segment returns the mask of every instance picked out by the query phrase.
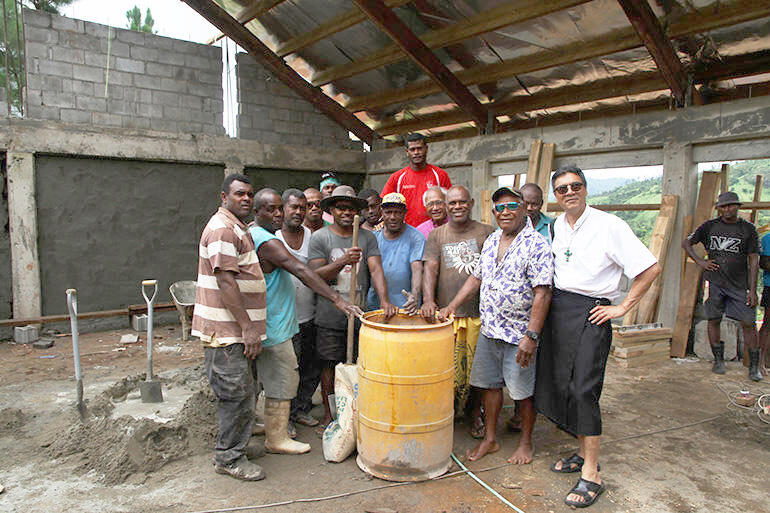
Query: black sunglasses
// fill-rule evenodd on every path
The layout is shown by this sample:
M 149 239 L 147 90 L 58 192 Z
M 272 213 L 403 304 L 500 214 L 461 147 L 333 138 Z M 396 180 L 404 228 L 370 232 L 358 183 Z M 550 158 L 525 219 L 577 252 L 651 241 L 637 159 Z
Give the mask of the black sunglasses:
M 505 203 L 495 204 L 494 209 L 499 213 L 503 213 L 506 208 L 507 208 L 512 212 L 518 209 L 520 204 L 517 202 L 509 202 Z
M 554 188 L 554 192 L 560 195 L 563 195 L 567 193 L 569 188 L 573 192 L 577 192 L 581 191 L 584 186 L 583 182 L 574 182 L 572 183 L 563 185 Z

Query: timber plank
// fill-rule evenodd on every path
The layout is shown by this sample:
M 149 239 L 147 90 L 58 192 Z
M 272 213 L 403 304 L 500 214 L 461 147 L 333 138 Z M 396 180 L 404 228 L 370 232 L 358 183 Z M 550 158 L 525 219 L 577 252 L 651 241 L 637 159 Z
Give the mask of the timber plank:
M 613 347 L 611 354 L 619 358 L 629 359 L 645 355 L 663 353 L 668 354 L 670 350 L 670 339 L 665 339 L 646 343 L 631 347 Z
M 621 368 L 634 368 L 648 365 L 660 362 L 668 361 L 669 357 L 666 353 L 648 355 L 630 359 L 618 358 L 614 356 L 611 356 L 612 360 Z
M 665 268 L 667 255 L 672 235 L 678 207 L 678 195 L 663 195 L 661 204 L 661 208 L 652 233 L 650 244 L 650 250 L 657 259 L 662 272 Z M 640 324 L 654 322 L 656 315 L 658 302 L 662 286 L 662 273 L 654 280 L 651 286 L 638 303 L 635 322 Z
M 673 330 L 670 356 L 680 358 L 685 356 L 686 348 L 699 286 L 702 274 L 702 270 L 695 262 L 688 258 L 685 263 L 685 267 L 680 292 L 679 305 Z M 695 229 L 711 217 L 720 183 L 721 172 L 703 172 L 692 228 Z
M 534 139 L 531 144 L 525 183 L 537 183 L 540 167 L 540 161 L 543 143 L 542 140 Z
M 538 184 L 543 192 L 544 198 L 548 197 L 550 175 L 553 170 L 553 165 L 555 149 L 555 143 L 544 143 L 542 146 L 542 151 L 540 161 L 539 171 L 536 183 Z M 543 213 L 548 213 L 548 202 L 544 201 L 542 208 Z

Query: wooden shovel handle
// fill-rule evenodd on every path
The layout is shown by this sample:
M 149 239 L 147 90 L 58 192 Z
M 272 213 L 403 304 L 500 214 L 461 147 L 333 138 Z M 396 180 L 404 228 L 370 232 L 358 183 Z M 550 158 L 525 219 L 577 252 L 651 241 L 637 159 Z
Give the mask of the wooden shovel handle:
M 351 364 L 353 359 L 354 339 L 355 317 L 351 314 L 348 315 L 347 332 L 347 356 L 346 363 Z M 358 269 L 358 264 L 352 264 L 351 269 L 350 292 L 349 299 L 352 304 L 356 304 L 357 273 Z M 359 215 L 355 215 L 354 217 L 352 241 L 352 247 L 356 247 L 358 244 L 359 228 Z

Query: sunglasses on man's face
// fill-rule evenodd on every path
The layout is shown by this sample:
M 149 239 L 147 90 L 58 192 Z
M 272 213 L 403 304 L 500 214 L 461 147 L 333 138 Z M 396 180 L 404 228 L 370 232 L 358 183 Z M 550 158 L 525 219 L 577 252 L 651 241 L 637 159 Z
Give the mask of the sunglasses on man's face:
M 506 208 L 512 212 L 518 209 L 520 204 L 517 202 L 508 202 L 506 203 L 495 204 L 494 209 L 499 213 L 503 213 Z
M 573 183 L 562 185 L 554 188 L 554 192 L 560 195 L 563 195 L 567 193 L 570 188 L 573 192 L 577 192 L 581 191 L 584 186 L 583 182 L 573 182 Z
M 320 208 L 320 201 L 308 201 L 307 204 L 307 208 L 309 209 L 313 207 L 318 208 Z

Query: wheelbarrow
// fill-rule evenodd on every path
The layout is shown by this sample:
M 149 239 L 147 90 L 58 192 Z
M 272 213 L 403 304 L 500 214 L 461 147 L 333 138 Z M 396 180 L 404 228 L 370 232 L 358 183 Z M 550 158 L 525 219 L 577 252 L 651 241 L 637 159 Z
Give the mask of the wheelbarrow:
M 174 283 L 168 288 L 173 301 L 178 311 L 180 321 L 182 328 L 182 341 L 188 341 L 190 337 L 192 311 L 195 303 L 197 281 L 179 281 Z

